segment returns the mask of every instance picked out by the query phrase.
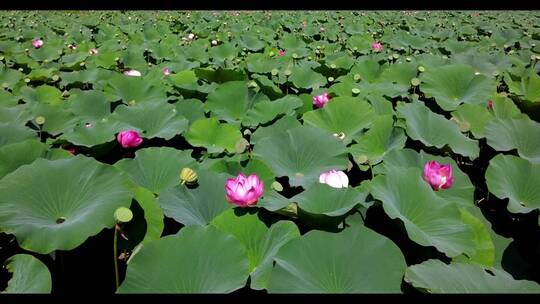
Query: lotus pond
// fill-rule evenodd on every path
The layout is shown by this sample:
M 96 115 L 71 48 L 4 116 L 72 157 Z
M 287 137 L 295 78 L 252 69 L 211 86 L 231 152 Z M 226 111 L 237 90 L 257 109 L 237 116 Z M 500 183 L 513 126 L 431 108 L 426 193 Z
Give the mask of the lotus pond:
M 176 12 L 162 11 L 34 12 L 5 11 L 0 13 L 0 260 L 0 289 L 7 293 L 342 293 L 540 293 L 540 12 L 419 11 L 347 12 L 230 11 Z

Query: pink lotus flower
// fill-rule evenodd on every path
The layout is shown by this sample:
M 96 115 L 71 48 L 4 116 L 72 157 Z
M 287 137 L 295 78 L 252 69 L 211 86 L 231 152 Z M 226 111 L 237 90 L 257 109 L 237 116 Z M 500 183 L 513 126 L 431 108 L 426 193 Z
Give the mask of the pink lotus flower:
M 117 141 L 121 144 L 123 148 L 130 148 L 139 146 L 142 142 L 143 140 L 140 136 L 138 132 L 134 130 L 124 130 L 117 135 Z
M 493 101 L 491 100 L 489 100 L 487 104 L 487 108 L 490 110 L 494 109 L 493 108 Z
M 377 52 L 382 50 L 382 44 L 376 41 L 377 42 L 373 42 L 372 45 L 372 49 L 376 51 Z
M 89 50 L 89 54 L 91 55 L 95 55 L 98 54 L 98 50 L 95 48 L 93 48 Z
M 424 167 L 423 174 L 423 179 L 430 184 L 431 187 L 436 191 L 442 189 L 446 189 L 451 187 L 453 183 L 452 168 L 450 164 L 444 165 L 441 164 L 436 161 L 431 161 L 426 163 Z
M 123 71 L 123 74 L 129 76 L 133 76 L 140 77 L 142 75 L 139 71 L 131 69 L 130 69 Z
M 280 50 L 278 54 L 278 56 L 284 56 L 285 55 L 285 51 L 284 50 Z
M 69 44 L 68 47 L 69 49 L 74 50 L 77 48 L 75 44 Z
M 325 28 L 324 27 L 320 27 L 320 32 L 325 32 Z
M 37 49 L 43 46 L 44 43 L 43 40 L 39 39 L 35 39 L 31 41 L 33 42 L 32 43 L 33 47 Z
M 164 67 L 162 70 L 162 71 L 165 76 L 169 76 L 171 74 L 171 70 L 167 67 Z
M 333 169 L 332 170 L 322 173 L 319 177 L 319 182 L 330 186 L 336 188 L 344 188 L 348 187 L 349 180 L 347 175 L 344 172 Z
M 231 178 L 227 179 L 225 187 L 226 191 L 226 199 L 230 202 L 240 207 L 247 207 L 255 205 L 264 192 L 264 184 L 255 173 L 247 177 L 241 172 L 235 179 Z
M 331 99 L 328 94 L 328 93 L 325 92 L 325 93 L 313 97 L 313 104 L 319 108 L 321 108 L 325 106 L 330 100 Z

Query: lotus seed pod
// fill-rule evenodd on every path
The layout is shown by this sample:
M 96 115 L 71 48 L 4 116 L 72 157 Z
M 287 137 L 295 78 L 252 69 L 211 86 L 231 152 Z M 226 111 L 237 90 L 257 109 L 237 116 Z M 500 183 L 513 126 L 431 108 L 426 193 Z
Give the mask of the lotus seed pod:
M 123 207 L 119 207 L 119 208 L 115 210 L 114 215 L 116 222 L 125 223 L 131 221 L 133 217 L 133 213 L 132 212 L 129 208 Z
M 336 69 L 337 66 L 335 64 L 332 64 L 331 63 L 330 68 L 335 69 Z
M 352 91 L 353 94 L 359 94 L 360 92 L 361 91 L 357 88 L 353 88 Z
M 333 82 L 334 81 L 334 77 L 328 77 L 328 82 Z
M 37 124 L 41 125 L 45 123 L 46 119 L 45 121 L 45 117 L 41 116 L 37 116 L 35 120 Z
M 196 172 L 190 168 L 183 168 L 180 173 L 180 176 L 181 184 L 185 184 L 185 183 L 189 184 L 193 184 L 194 183 L 198 180 L 198 176 Z
M 419 66 L 418 69 L 418 71 L 423 72 L 425 71 L 425 68 L 423 66 Z

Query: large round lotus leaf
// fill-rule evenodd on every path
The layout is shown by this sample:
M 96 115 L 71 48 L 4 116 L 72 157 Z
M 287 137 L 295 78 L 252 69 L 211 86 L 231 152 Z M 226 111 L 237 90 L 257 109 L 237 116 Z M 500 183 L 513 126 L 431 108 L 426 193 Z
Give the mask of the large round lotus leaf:
M 509 91 L 514 94 L 519 95 L 524 97 L 524 99 L 533 102 L 540 102 L 540 77 L 536 74 L 532 74 L 529 76 L 524 77 L 519 81 L 512 81 L 510 77 L 504 77 L 505 81 L 508 85 Z
M 252 53 L 247 56 L 245 60 L 246 62 L 248 71 L 255 73 L 270 73 L 274 69 L 279 67 L 279 61 L 275 58 L 270 58 L 261 53 Z
M 474 68 L 476 72 L 480 73 L 489 77 L 495 72 L 505 71 L 512 67 L 512 64 L 509 58 L 503 53 L 492 54 L 486 53 L 480 53 L 464 52 L 466 53 L 457 54 L 453 57 L 454 63 L 460 63 L 469 65 Z M 473 45 L 471 45 L 471 49 L 475 47 L 473 43 Z
M 208 52 L 211 58 L 215 61 L 223 61 L 228 58 L 233 57 L 235 57 L 238 53 L 238 49 L 232 44 L 226 42 L 218 46 L 211 48 Z
M 304 113 L 302 118 L 306 125 L 310 125 L 324 130 L 331 134 L 344 132 L 345 136 L 344 140 L 345 144 L 349 143 L 361 133 L 363 129 L 370 127 L 374 120 L 375 114 L 370 104 L 366 101 L 348 97 L 339 97 L 331 100 L 325 107 Z
M 32 163 L 36 159 L 44 155 L 47 150 L 47 146 L 36 139 L 29 139 L 24 141 L 11 144 L 0 147 L 0 178 L 13 171 L 23 165 Z
M 387 153 L 384 157 L 381 165 L 374 167 L 374 173 L 377 174 L 381 173 L 385 174 L 393 170 L 398 170 L 410 168 L 417 168 L 423 170 L 424 165 L 430 161 L 436 161 L 442 164 L 450 164 L 452 168 L 454 180 L 451 188 L 433 192 L 438 196 L 447 201 L 456 203 L 463 207 L 468 208 L 475 207 L 473 202 L 475 189 L 468 176 L 460 169 L 455 161 L 449 157 L 444 157 L 428 154 L 423 151 L 418 152 L 407 148 L 399 150 L 393 150 Z
M 289 79 L 295 87 L 308 89 L 311 88 L 316 89 L 326 85 L 327 81 L 325 77 L 320 74 L 315 72 L 311 67 L 303 65 L 305 66 L 296 66 L 291 69 L 291 75 Z
M 173 74 L 169 76 L 169 78 L 173 84 L 179 87 L 183 88 L 187 86 L 188 85 L 192 85 L 196 84 L 197 80 L 197 78 L 194 71 L 189 70 L 184 70 L 186 71 L 181 71 Z
M 234 237 L 218 230 L 212 226 L 202 227 L 195 226 L 182 228 L 178 234 L 161 238 L 144 245 L 138 253 L 132 259 L 127 269 L 126 278 L 118 290 L 119 293 L 228 293 L 245 286 L 249 273 L 249 262 L 243 244 Z
M 205 118 L 193 122 L 186 134 L 186 140 L 192 145 L 198 147 L 203 147 L 207 149 L 209 153 L 220 153 L 225 150 L 229 153 L 234 153 L 236 145 L 243 137 L 238 128 L 233 125 L 225 123 L 220 123 L 217 118 Z
M 382 202 L 385 211 L 392 219 L 399 218 L 403 223 L 410 239 L 424 246 L 433 246 L 451 258 L 464 253 L 471 255 L 475 253 L 472 228 L 463 221 L 457 203 L 447 201 L 436 195 L 429 185 L 422 178 L 422 171 L 417 168 L 397 168 L 387 171 L 386 175 L 378 175 L 371 181 L 371 195 Z
M 204 105 L 200 100 L 196 99 L 187 99 L 178 101 L 175 105 L 177 107 L 175 108 L 178 114 L 183 116 L 188 120 L 190 124 L 196 120 L 205 118 L 205 114 Z
M 458 105 L 462 103 L 482 104 L 486 102 L 492 94 L 496 92 L 496 86 L 492 80 L 483 75 L 475 75 L 475 70 L 471 67 L 467 65 L 457 64 L 453 64 L 432 69 L 428 69 L 421 77 L 422 82 L 420 86 L 421 91 L 428 97 L 433 97 L 439 106 L 446 111 L 450 111 L 455 110 Z
M 267 288 L 267 282 L 272 269 L 274 257 L 282 246 L 291 240 L 301 235 L 296 225 L 290 221 L 280 221 L 274 224 L 269 228 L 258 218 L 257 214 L 245 214 L 237 217 L 235 210 L 231 209 L 218 216 L 212 221 L 212 225 L 224 232 L 232 235 L 242 242 L 245 247 L 250 264 L 249 270 L 251 274 L 251 282 L 250 287 L 253 289 L 263 289 Z
M 117 169 L 111 166 L 102 164 L 93 159 L 79 155 L 66 159 L 52 160 L 38 159 L 31 164 L 20 167 L 15 171 L 5 176 L 0 182 L 0 225 L 2 232 L 11 233 L 15 235 L 21 247 L 28 250 L 44 254 L 57 250 L 71 250 L 83 243 L 87 238 L 96 234 L 104 228 L 114 225 L 113 213 L 119 207 L 129 207 L 132 195 L 131 190 L 132 183 Z
M 0 86 L 12 89 L 23 77 L 24 75 L 23 73 L 17 70 L 6 68 L 4 64 L 0 64 Z
M 494 117 L 489 111 L 486 106 L 482 105 L 474 104 L 461 104 L 451 114 L 462 131 L 471 131 L 473 135 L 477 138 L 481 138 L 485 136 L 485 127 Z
M 119 105 L 109 119 L 118 121 L 124 124 L 126 129 L 129 128 L 143 130 L 142 137 L 149 138 L 158 137 L 168 140 L 176 135 L 180 134 L 186 130 L 189 122 L 183 116 L 178 115 L 174 106 L 164 102 L 153 102 L 151 103 L 144 103 L 133 106 Z
M 268 99 L 263 93 L 257 93 L 248 89 L 247 83 L 244 81 L 231 81 L 222 84 L 216 88 L 216 90 L 208 95 L 207 101 L 205 104 L 207 109 L 211 111 L 215 117 L 216 117 L 231 123 L 235 123 L 246 115 L 246 112 L 256 104 L 262 101 L 268 101 Z
M 21 88 L 21 94 L 23 99 L 27 102 L 36 102 L 45 103 L 51 105 L 58 105 L 62 103 L 62 92 L 55 87 L 47 85 L 42 85 L 34 89 L 34 88 L 24 86 L 26 87 Z
M 64 139 L 74 144 L 89 147 L 106 143 L 115 140 L 115 134 L 123 130 L 124 126 L 120 122 L 106 118 L 99 120 L 85 120 L 73 128 L 74 129 L 61 135 L 60 138 Z
M 442 148 L 447 145 L 456 153 L 474 159 L 478 157 L 479 153 L 478 143 L 462 134 L 459 129 L 458 125 L 448 120 L 441 115 L 431 112 L 430 109 L 420 102 L 415 102 L 411 103 L 400 103 L 397 107 L 397 113 L 406 119 L 406 131 L 408 136 L 415 140 L 419 140 L 424 144 L 428 146 L 433 146 L 437 148 Z
M 295 114 L 294 110 L 302 106 L 303 104 L 301 99 L 293 95 L 289 95 L 282 98 L 276 100 L 270 101 L 264 99 L 254 104 L 252 108 L 248 110 L 242 122 L 243 125 L 250 126 L 255 126 L 266 123 L 272 120 L 280 114 L 284 114 L 288 116 L 292 116 Z
M 168 147 L 153 147 L 142 149 L 137 151 L 134 159 L 124 158 L 114 165 L 128 173 L 132 180 L 141 186 L 155 193 L 159 193 L 164 190 L 180 183 L 180 171 L 185 167 L 195 169 L 195 160 L 191 158 L 191 150 L 187 150 L 183 151 Z
M 275 122 L 271 125 L 266 127 L 258 127 L 251 137 L 250 140 L 251 143 L 256 145 L 257 142 L 273 134 L 277 134 L 301 126 L 301 124 L 295 117 L 289 116 L 284 116 Z
M 107 86 L 105 88 L 105 93 L 109 101 L 114 101 L 121 100 L 122 102 L 127 104 L 133 101 L 136 103 L 152 103 L 167 102 L 167 96 L 160 82 L 147 80 L 142 77 L 134 77 L 121 74 L 119 75 L 115 75 L 107 82 Z
M 375 165 L 381 161 L 385 154 L 395 149 L 401 149 L 404 147 L 406 139 L 407 138 L 403 129 L 393 127 L 394 120 L 392 115 L 382 115 L 377 117 L 376 117 L 371 128 L 364 134 L 356 139 L 356 143 L 349 147 L 349 151 L 359 166 L 367 163 L 371 165 Z
M 493 239 L 492 234 L 494 234 L 490 228 L 491 224 L 484 218 L 480 209 L 475 207 L 467 208 L 460 207 L 461 216 L 464 222 L 470 226 L 473 230 L 476 253 L 470 256 L 464 255 L 455 257 L 451 260 L 457 262 L 476 263 L 485 266 L 490 267 L 494 266 L 496 255 L 496 248 Z
M 488 145 L 499 151 L 511 151 L 509 150 L 517 149 L 519 155 L 524 158 L 536 164 L 540 164 L 540 143 L 537 138 L 540 138 L 540 124 L 528 118 L 524 117 L 523 118 L 515 119 L 493 120 L 486 126 L 485 133 Z
M 509 274 L 502 270 L 494 268 L 485 268 L 478 265 L 471 264 L 457 263 L 446 264 L 437 260 L 429 260 L 419 264 L 410 266 L 405 273 L 405 280 L 418 288 L 424 289 L 431 293 L 504 293 L 540 293 L 540 285 L 532 281 L 522 280 L 516 280 Z
M 225 184 L 227 178 L 231 178 L 230 174 L 219 173 L 203 170 L 197 170 L 198 178 L 197 187 L 192 189 L 182 185 L 177 185 L 162 192 L 159 197 L 159 203 L 164 211 L 165 215 L 185 225 L 205 225 L 211 222 L 213 218 L 234 205 L 227 202 L 226 197 Z
M 100 91 L 94 90 L 89 91 L 81 91 L 71 92 L 70 97 L 68 100 L 69 110 L 83 120 L 86 119 L 101 119 L 107 116 L 111 113 L 111 107 L 110 103 L 106 101 L 104 93 Z
M 28 139 L 36 137 L 37 132 L 23 125 L 15 124 L 7 122 L 9 123 L 0 123 L 0 147 L 6 145 L 19 142 L 24 141 Z
M 358 52 L 365 52 L 371 50 L 371 44 L 373 43 L 373 39 L 370 34 L 366 34 L 364 35 L 353 35 L 349 37 L 347 41 L 347 45 L 350 49 L 354 49 L 355 47 Z
M 370 83 L 376 81 L 380 76 L 384 69 L 378 62 L 375 58 L 371 57 L 366 57 L 364 59 L 359 60 L 351 70 L 351 74 L 356 75 L 354 74 L 359 74 L 361 82 L 366 82 Z
M 11 257 L 6 261 L 5 266 L 9 272 L 13 274 L 13 277 L 8 281 L 6 289 L 1 293 L 12 293 L 16 294 L 29 293 L 35 294 L 50 293 L 52 288 L 52 281 L 50 272 L 45 264 L 31 255 L 27 254 L 18 254 Z
M 510 98 L 503 96 L 495 96 L 491 99 L 493 103 L 493 113 L 495 118 L 502 119 L 520 118 L 525 116 L 515 104 Z M 487 102 L 486 105 L 487 107 Z
M 367 194 L 359 190 L 360 189 L 350 187 L 337 189 L 321 183 L 316 183 L 304 191 L 290 199 L 292 201 L 297 202 L 299 208 L 311 214 L 321 214 L 329 216 L 339 216 L 345 214 L 358 205 L 366 205 L 365 199 Z
M 279 251 L 275 258 L 276 264 L 270 276 L 268 287 L 268 293 L 400 293 L 400 286 L 406 266 L 404 258 L 398 247 L 387 238 L 359 225 L 336 234 L 314 230 L 284 245 Z
M 347 167 L 348 161 L 346 154 L 345 145 L 333 136 L 312 127 L 303 126 L 287 130 L 285 132 L 273 133 L 267 137 L 259 140 L 254 147 L 253 152 L 254 157 L 259 159 L 270 166 L 277 176 L 288 176 L 291 186 L 302 186 L 305 188 L 318 180 L 320 174 L 331 169 L 341 170 Z
M 499 154 L 489 161 L 490 163 L 486 172 L 486 181 L 489 191 L 501 199 L 509 198 L 508 210 L 512 212 L 521 213 L 527 213 L 534 209 L 540 208 L 540 189 L 538 186 L 540 182 L 540 164 L 530 162 L 524 159 L 515 156 Z
M 41 117 L 45 118 L 45 122 L 41 126 L 41 130 L 51 134 L 55 136 L 60 133 L 65 132 L 72 129 L 73 127 L 80 119 L 74 115 L 66 109 L 65 104 L 61 105 L 54 106 L 44 103 L 34 103 L 29 105 L 28 111 L 34 118 Z

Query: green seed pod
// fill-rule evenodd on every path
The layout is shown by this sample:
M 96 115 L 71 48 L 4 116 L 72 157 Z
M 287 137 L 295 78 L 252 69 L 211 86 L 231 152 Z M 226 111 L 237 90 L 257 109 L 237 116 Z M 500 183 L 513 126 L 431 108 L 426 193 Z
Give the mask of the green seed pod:
M 198 176 L 196 172 L 190 168 L 183 168 L 180 173 L 180 176 L 181 184 L 185 184 L 185 183 L 189 184 L 193 184 L 194 183 L 198 180 Z
M 41 116 L 37 116 L 35 120 L 37 124 L 41 125 L 45 123 L 46 120 L 45 117 Z
M 423 66 L 419 66 L 418 69 L 418 71 L 423 72 L 425 71 L 425 68 Z
M 334 77 L 328 77 L 328 82 L 333 82 L 334 81 Z
M 352 91 L 353 94 L 359 94 L 360 93 L 360 89 L 356 88 L 353 88 Z
M 418 86 L 421 82 L 420 79 L 416 78 L 412 78 L 411 80 L 411 84 L 414 86 Z
M 132 211 L 128 208 L 124 207 L 119 207 L 121 208 L 116 209 L 114 213 L 114 217 L 116 221 L 116 222 L 125 223 L 131 221 L 133 217 L 133 215 Z
M 330 68 L 335 69 L 338 67 L 334 64 L 332 64 L 331 63 Z

